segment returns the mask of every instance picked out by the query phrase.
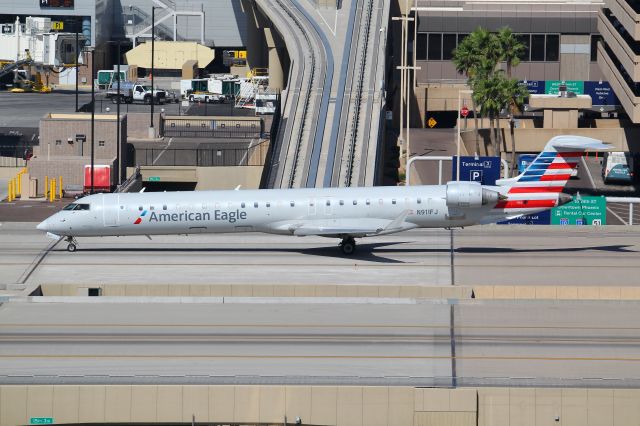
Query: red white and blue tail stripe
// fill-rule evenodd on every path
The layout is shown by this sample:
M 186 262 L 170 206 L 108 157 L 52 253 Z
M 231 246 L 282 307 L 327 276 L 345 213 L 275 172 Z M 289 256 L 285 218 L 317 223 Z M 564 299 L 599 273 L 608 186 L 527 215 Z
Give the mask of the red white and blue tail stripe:
M 584 152 L 588 150 L 596 151 L 609 149 L 610 146 L 595 139 L 579 136 L 556 136 L 547 143 L 544 149 L 526 169 L 522 174 L 514 178 L 498 180 L 497 185 L 503 187 L 500 191 L 506 198 L 498 202 L 494 209 L 501 209 L 510 216 L 531 213 L 555 207 L 559 204 L 560 195 Z

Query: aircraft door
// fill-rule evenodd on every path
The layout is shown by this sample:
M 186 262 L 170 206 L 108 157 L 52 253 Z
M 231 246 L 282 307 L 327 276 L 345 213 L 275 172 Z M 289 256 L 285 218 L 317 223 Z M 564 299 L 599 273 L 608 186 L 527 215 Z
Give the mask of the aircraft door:
M 113 194 L 108 196 L 104 195 L 102 196 L 103 204 L 102 208 L 103 212 L 103 218 L 104 226 L 114 227 L 119 225 L 120 203 L 118 194 Z

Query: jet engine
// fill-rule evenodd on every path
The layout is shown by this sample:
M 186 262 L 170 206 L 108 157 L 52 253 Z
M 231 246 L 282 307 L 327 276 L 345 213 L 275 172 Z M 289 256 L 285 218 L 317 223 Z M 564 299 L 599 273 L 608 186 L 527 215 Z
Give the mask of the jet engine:
M 490 204 L 496 204 L 501 197 L 499 193 L 495 191 L 483 188 L 481 184 L 477 182 L 448 182 L 446 190 L 446 204 L 448 207 L 469 208 L 475 208 Z

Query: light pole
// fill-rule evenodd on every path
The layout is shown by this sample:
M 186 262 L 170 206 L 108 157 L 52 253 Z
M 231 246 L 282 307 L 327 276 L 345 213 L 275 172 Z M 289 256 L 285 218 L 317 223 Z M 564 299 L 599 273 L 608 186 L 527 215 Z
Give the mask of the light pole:
M 152 6 L 152 28 L 151 51 L 151 95 L 150 102 L 151 106 L 150 113 L 150 125 L 149 136 L 155 139 L 154 122 L 154 77 L 155 73 L 154 66 L 154 52 L 155 44 L 154 46 L 155 36 L 155 6 Z
M 78 112 L 79 108 L 79 69 L 79 34 L 76 26 L 75 41 L 75 111 Z M 76 23 L 77 26 L 77 20 Z
M 94 81 L 95 77 L 95 48 L 91 50 L 91 100 L 91 142 L 91 168 L 90 172 L 91 178 L 91 182 L 90 193 L 93 194 L 94 192 L 94 161 L 95 153 L 94 149 L 95 131 L 95 85 Z
M 117 147 L 116 154 L 117 152 L 118 175 L 118 186 L 122 182 L 121 180 L 122 168 L 121 159 L 120 120 L 120 106 L 121 100 L 120 95 L 121 83 L 121 79 L 120 75 L 121 69 L 120 67 L 121 63 L 121 42 L 119 39 L 117 42 L 117 89 L 116 116 L 117 130 L 116 134 L 117 142 Z
M 457 139 L 456 143 L 457 147 L 457 153 L 456 162 L 457 160 L 456 169 L 456 180 L 460 182 L 460 154 L 461 132 L 460 128 L 461 120 L 461 111 L 462 107 L 461 100 L 461 94 L 464 93 L 471 94 L 474 92 L 472 90 L 464 89 L 458 91 L 458 115 L 456 125 L 457 133 Z

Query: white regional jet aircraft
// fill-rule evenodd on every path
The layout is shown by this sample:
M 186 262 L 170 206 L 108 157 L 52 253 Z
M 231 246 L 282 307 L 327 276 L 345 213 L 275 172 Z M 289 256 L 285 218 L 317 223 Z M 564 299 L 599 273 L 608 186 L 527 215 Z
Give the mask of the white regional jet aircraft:
M 416 228 L 448 228 L 490 223 L 546 210 L 570 201 L 571 197 L 561 192 L 583 152 L 587 150 L 607 150 L 610 146 L 598 140 L 579 136 L 556 136 L 549 141 L 544 149 L 522 174 L 513 178 L 499 180 L 496 186 L 488 186 L 473 182 L 449 182 L 445 185 L 415 186 L 213 191 L 96 194 L 81 198 L 39 224 L 37 228 L 68 241 L 67 251 L 76 251 L 76 237 L 101 236 L 154 235 L 259 231 L 267 233 L 302 236 L 315 235 L 339 238 L 342 252 L 348 255 L 356 250 L 355 238 L 384 235 Z

